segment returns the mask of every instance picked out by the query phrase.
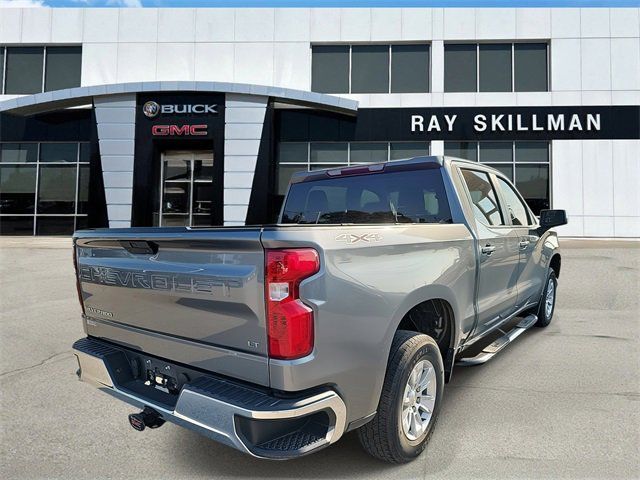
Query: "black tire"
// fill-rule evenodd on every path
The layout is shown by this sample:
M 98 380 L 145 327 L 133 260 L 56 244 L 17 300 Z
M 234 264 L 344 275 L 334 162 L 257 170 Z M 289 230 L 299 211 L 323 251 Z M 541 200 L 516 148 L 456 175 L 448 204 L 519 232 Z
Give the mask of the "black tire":
M 546 279 L 539 305 L 538 304 L 537 315 L 538 319 L 535 325 L 537 327 L 543 328 L 549 325 L 553 317 L 555 310 L 555 305 L 557 297 L 557 288 L 558 284 L 556 275 L 553 269 L 550 269 Z M 551 311 L 549 315 L 547 312 L 546 305 L 547 294 L 548 295 L 551 283 L 553 286 L 553 291 L 554 291 Z
M 426 446 L 434 430 L 441 404 L 444 384 L 444 371 L 442 358 L 437 343 L 429 336 L 413 332 L 401 330 L 394 335 L 384 382 L 376 415 L 371 421 L 358 429 L 359 440 L 366 451 L 373 456 L 384 461 L 397 464 L 409 462 L 419 456 Z M 409 376 L 416 364 L 422 360 L 428 360 L 433 365 L 436 377 L 436 399 L 431 418 L 425 430 L 416 440 L 412 441 L 405 435 L 400 419 L 404 392 Z

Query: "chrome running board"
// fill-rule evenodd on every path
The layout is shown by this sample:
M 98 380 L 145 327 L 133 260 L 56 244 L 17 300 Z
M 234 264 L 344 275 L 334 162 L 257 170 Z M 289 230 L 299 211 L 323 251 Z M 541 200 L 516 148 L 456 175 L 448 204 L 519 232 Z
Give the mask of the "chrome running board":
M 531 314 L 522 319 L 514 328 L 507 332 L 506 332 L 501 329 L 498 330 L 503 333 L 503 335 L 484 348 L 480 353 L 473 357 L 462 358 L 456 362 L 456 365 L 463 366 L 468 366 L 477 365 L 485 363 L 491 359 L 523 333 L 534 325 L 538 319 L 536 315 Z

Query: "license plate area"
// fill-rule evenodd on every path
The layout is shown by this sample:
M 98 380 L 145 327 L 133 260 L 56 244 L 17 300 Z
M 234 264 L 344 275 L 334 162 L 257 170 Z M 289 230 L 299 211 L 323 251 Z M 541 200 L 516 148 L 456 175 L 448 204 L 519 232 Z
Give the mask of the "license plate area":
M 156 357 L 130 351 L 122 351 L 126 356 L 130 369 L 127 381 L 122 382 L 119 387 L 169 409 L 173 409 L 184 385 L 204 375 L 196 370 L 183 367 Z

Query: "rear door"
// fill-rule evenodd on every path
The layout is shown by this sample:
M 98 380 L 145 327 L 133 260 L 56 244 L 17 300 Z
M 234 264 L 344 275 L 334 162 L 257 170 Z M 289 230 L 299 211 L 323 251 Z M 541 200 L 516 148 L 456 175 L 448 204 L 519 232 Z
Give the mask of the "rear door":
M 505 208 L 509 217 L 509 221 L 519 237 L 520 265 L 518 279 L 518 299 L 517 303 L 519 307 L 529 304 L 535 304 L 541 292 L 543 282 L 545 278 L 544 273 L 540 271 L 540 259 L 541 249 L 537 248 L 539 239 L 536 229 L 537 225 L 532 214 L 514 187 L 503 177 L 496 175 L 496 180 Z
M 85 308 L 87 333 L 147 353 L 192 366 L 261 384 L 268 385 L 267 344 L 264 311 L 264 257 L 259 228 L 213 229 L 160 228 L 154 229 L 102 230 L 76 233 L 78 272 Z
M 496 190 L 491 182 L 489 172 L 464 167 L 460 169 L 475 220 L 475 229 L 478 241 L 479 257 L 479 266 L 477 292 L 478 321 L 475 333 L 480 334 L 486 331 L 514 312 L 517 299 L 517 280 L 519 265 L 519 236 L 505 221 Z

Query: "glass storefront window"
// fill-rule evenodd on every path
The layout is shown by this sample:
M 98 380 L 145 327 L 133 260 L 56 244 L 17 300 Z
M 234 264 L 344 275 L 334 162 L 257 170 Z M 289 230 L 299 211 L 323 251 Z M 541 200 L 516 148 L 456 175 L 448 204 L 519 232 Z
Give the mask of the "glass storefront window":
M 389 93 L 389 45 L 360 45 L 352 47 L 351 72 L 351 93 Z
M 67 166 L 68 165 L 52 166 L 48 165 L 40 167 L 39 180 L 37 211 L 42 214 L 73 214 L 75 210 L 76 187 L 77 165 Z
M 539 215 L 540 210 L 550 208 L 549 195 L 550 186 L 549 183 L 549 165 L 543 164 L 539 165 L 529 164 L 524 165 L 516 165 L 515 183 L 518 189 L 536 215 Z
M 20 47 L 0 47 L 0 94 L 32 94 L 81 86 L 82 46 L 32 46 Z
M 375 163 L 386 162 L 388 158 L 388 143 L 384 142 L 385 143 L 352 143 L 350 149 L 350 164 L 367 163 Z
M 45 91 L 50 91 L 76 87 L 80 85 L 82 54 L 82 47 L 46 47 Z
M 310 164 L 320 164 L 329 163 L 348 164 L 348 144 L 345 142 L 328 142 L 324 143 L 310 143 Z
M 185 181 L 189 181 L 191 177 L 191 159 L 171 158 L 166 160 L 164 167 L 164 180 L 168 182 Z
M 316 92 L 325 93 L 349 93 L 349 76 L 350 50 L 349 46 L 339 46 L 328 45 L 324 46 L 312 46 L 312 90 Z
M 37 161 L 38 151 L 38 143 L 4 143 L 0 145 L 0 162 L 5 163 L 28 163 Z
M 199 215 L 205 215 L 209 218 L 211 216 L 211 212 L 213 193 L 213 187 L 212 183 L 195 182 L 193 188 L 193 200 L 192 211 L 194 216 Z
M 477 161 L 477 142 L 444 142 L 444 153 L 446 156 L 450 156 L 464 159 L 473 161 Z
M 89 196 L 89 143 L 33 143 L 0 143 L 0 221 L 2 234 L 27 235 L 46 235 L 71 234 L 76 229 L 86 227 Z M 78 149 L 80 149 L 80 162 L 78 162 Z
M 500 172 L 504 175 L 511 181 L 513 182 L 513 165 L 509 164 L 500 163 L 496 164 L 493 164 L 487 163 L 487 166 L 494 168 Z
M 511 63 L 511 44 L 479 44 L 479 92 L 512 92 Z
M 429 142 L 390 142 L 390 154 L 389 161 L 397 160 L 429 155 Z
M 444 92 L 503 92 L 548 91 L 548 59 L 546 43 L 446 43 L 444 47 Z
M 89 188 L 90 176 L 90 169 L 89 165 L 85 165 L 81 164 L 79 167 L 78 190 L 78 194 L 77 213 L 82 214 L 88 213 Z
M 171 214 L 178 214 L 189 215 L 189 206 L 190 186 L 189 182 L 182 182 L 178 183 L 174 182 L 168 183 L 165 181 L 163 196 L 163 212 L 165 216 Z
M 479 161 L 483 163 L 493 163 L 502 162 L 511 163 L 513 160 L 513 142 L 479 142 Z
M 549 142 L 533 141 L 526 141 L 522 142 L 515 142 L 515 162 L 525 162 L 544 163 L 549 162 Z
M 77 162 L 78 158 L 78 143 L 42 143 L 40 149 L 40 162 Z
M 426 92 L 430 91 L 429 82 L 430 52 L 430 46 L 426 45 L 392 45 L 391 50 L 391 93 L 405 93 Z
M 6 50 L 6 73 L 4 94 L 33 94 L 42 92 L 42 84 L 44 60 L 44 51 L 43 47 L 8 47 Z
M 0 216 L 0 235 L 22 235 L 24 236 L 33 235 L 34 229 L 34 216 Z
M 0 165 L 0 214 L 33 214 L 35 205 L 36 171 L 36 166 L 16 165 Z
M 308 142 L 281 142 L 278 147 L 278 163 L 301 163 L 306 165 L 308 161 Z
M 548 91 L 548 83 L 547 78 L 548 74 L 547 67 L 547 44 L 543 43 L 515 43 L 514 48 L 514 89 L 516 92 L 521 91 Z
M 444 92 L 475 92 L 477 88 L 477 48 L 476 44 L 445 44 L 444 49 Z
M 311 87 L 312 91 L 323 93 L 421 93 L 430 91 L 429 73 L 430 69 L 430 44 L 358 44 L 356 45 L 312 45 L 312 58 Z
M 279 164 L 277 167 L 277 195 L 285 195 L 288 187 L 289 182 L 293 174 L 300 171 L 307 171 L 307 165 L 293 165 Z
M 204 181 L 211 182 L 213 179 L 213 159 L 211 158 L 200 159 L 196 158 L 194 161 L 194 181 Z
M 75 225 L 73 216 L 65 216 L 61 217 L 49 216 L 44 216 L 37 219 L 36 234 L 39 235 L 70 235 L 74 232 Z

